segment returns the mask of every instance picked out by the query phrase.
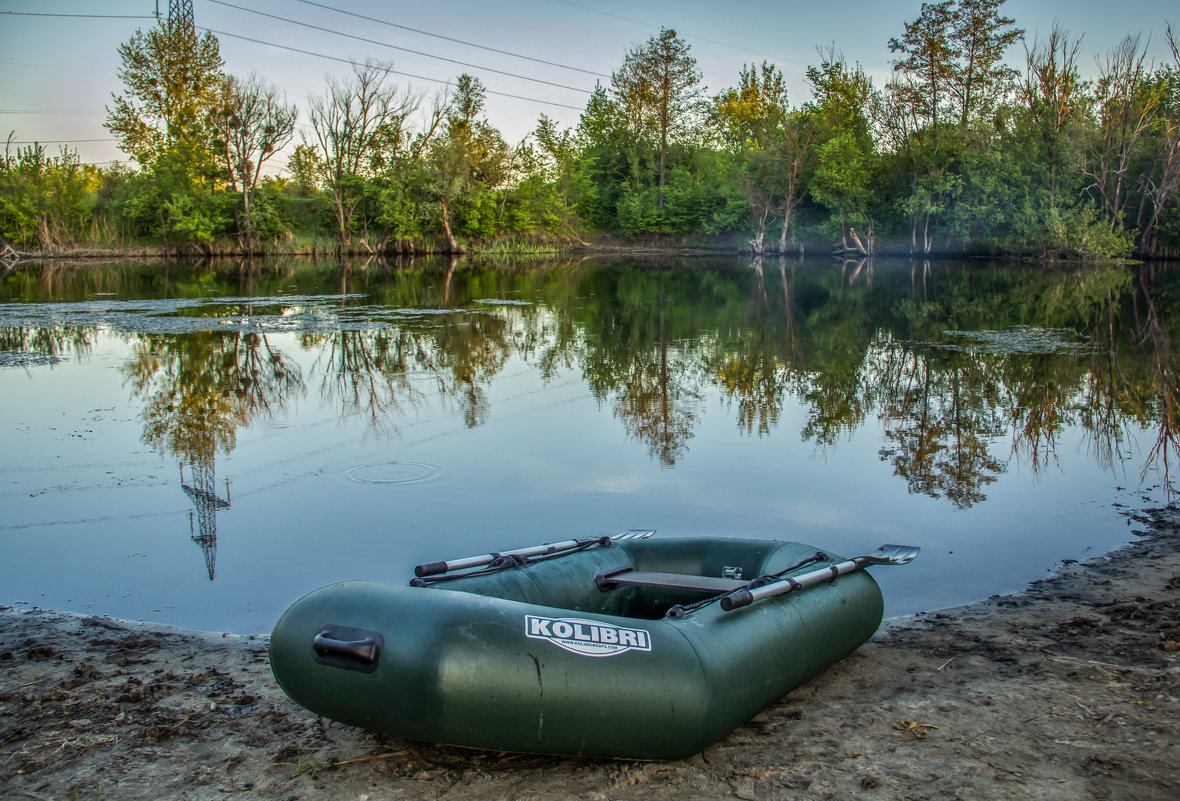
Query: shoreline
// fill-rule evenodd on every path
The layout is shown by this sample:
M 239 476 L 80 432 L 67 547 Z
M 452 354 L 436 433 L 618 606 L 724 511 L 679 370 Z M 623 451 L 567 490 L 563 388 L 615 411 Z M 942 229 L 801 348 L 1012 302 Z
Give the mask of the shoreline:
M 67 264 L 73 262 L 94 264 L 117 261 L 183 263 L 213 261 L 264 261 L 289 259 L 370 260 L 391 261 L 422 258 L 458 259 L 562 258 L 596 256 L 675 257 L 724 257 L 772 260 L 803 258 L 802 253 L 769 251 L 757 254 L 742 246 L 729 241 L 687 244 L 653 241 L 621 242 L 605 239 L 591 242 L 581 241 L 557 245 L 543 244 L 541 250 L 523 249 L 517 251 L 465 246 L 457 252 L 431 248 L 377 251 L 363 248 L 338 249 L 318 245 L 288 249 L 241 251 L 228 249 L 212 252 L 186 251 L 160 246 L 106 249 L 99 247 L 65 249 L 51 252 L 21 252 L 9 271 L 23 264 Z M 855 261 L 866 259 L 886 261 L 965 261 L 974 262 L 1007 261 L 1058 266 L 1165 264 L 1177 260 L 1173 257 L 1137 254 L 1124 258 L 1085 259 L 1074 257 L 1049 257 L 1019 252 L 993 251 L 934 252 L 914 255 L 900 247 L 886 248 L 869 254 L 831 249 L 831 244 L 813 244 L 805 251 L 812 258 L 838 258 Z
M 421 744 L 328 722 L 288 701 L 269 674 L 265 636 L 210 633 L 42 610 L 0 609 L 0 796 L 19 799 L 292 798 L 541 799 L 779 799 L 805 792 L 814 798 L 919 799 L 1173 799 L 1180 793 L 1180 541 L 1180 510 L 1169 508 L 1134 516 L 1140 538 L 1098 557 L 1070 564 L 1019 592 L 949 609 L 890 619 L 864 647 L 690 760 L 644 763 L 501 754 Z

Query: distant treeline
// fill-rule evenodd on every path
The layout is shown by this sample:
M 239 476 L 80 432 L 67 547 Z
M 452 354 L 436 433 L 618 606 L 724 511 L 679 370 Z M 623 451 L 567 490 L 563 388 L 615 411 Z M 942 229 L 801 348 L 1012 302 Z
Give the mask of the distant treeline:
M 467 247 L 546 247 L 593 237 L 666 238 L 691 245 L 718 241 L 762 253 L 824 248 L 863 254 L 1001 252 L 1044 258 L 1176 257 L 1180 251 L 1180 59 L 1174 30 L 1167 26 L 1170 62 L 1150 63 L 1144 40 L 1134 35 L 1100 58 L 1092 81 L 1080 72 L 1081 41 L 1060 28 L 1032 41 L 1002 12 L 1003 0 L 949 0 L 927 4 L 887 42 L 896 70 L 881 88 L 831 46 L 806 71 L 812 99 L 792 105 L 781 70 L 769 63 L 742 68 L 736 85 L 711 96 L 687 44 L 668 28 L 625 53 L 608 86 L 597 85 L 576 127 L 563 131 L 543 114 L 526 140 L 512 146 L 484 115 L 485 88 L 476 77 L 460 75 L 452 92 L 431 99 L 391 81 L 389 65 L 366 60 L 297 110 L 265 78 L 227 75 L 214 35 L 163 21 L 120 46 L 122 93 L 108 106 L 106 125 L 139 168 L 85 166 L 70 149 L 52 157 L 40 145 L 6 150 L 0 170 L 0 232 L 19 248 L 156 247 L 209 253 L 243 251 L 457 252 Z M 263 176 L 264 165 L 294 140 L 299 118 L 305 131 L 280 177 Z M 1013 69 L 1004 57 L 1021 51 L 1024 69 Z

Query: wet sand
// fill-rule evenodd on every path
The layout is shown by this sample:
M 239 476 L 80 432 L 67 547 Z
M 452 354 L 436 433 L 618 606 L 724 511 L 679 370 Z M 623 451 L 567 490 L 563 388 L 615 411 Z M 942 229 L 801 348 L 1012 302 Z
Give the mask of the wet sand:
M 265 638 L 204 634 L 63 613 L 0 607 L 0 797 L 8 799 L 505 799 L 746 799 L 1103 799 L 1169 801 L 1180 797 L 1180 511 L 1168 508 L 1136 519 L 1140 539 L 1106 556 L 1064 566 L 1056 575 L 1013 595 L 891 622 L 854 655 L 797 690 L 703 753 L 683 761 L 646 763 L 509 755 L 426 745 L 361 731 L 320 719 L 287 700 L 270 677 Z

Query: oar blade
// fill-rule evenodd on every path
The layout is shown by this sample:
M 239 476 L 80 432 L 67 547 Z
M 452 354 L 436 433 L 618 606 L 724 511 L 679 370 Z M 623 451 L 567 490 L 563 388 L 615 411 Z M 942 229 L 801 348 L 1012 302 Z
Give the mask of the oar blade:
M 884 544 L 873 552 L 861 557 L 856 561 L 862 561 L 867 564 L 880 565 L 903 565 L 913 560 L 920 552 L 920 547 L 889 544 Z
M 654 530 L 649 530 L 633 529 L 610 538 L 615 541 L 639 539 L 646 539 L 651 537 L 657 532 Z

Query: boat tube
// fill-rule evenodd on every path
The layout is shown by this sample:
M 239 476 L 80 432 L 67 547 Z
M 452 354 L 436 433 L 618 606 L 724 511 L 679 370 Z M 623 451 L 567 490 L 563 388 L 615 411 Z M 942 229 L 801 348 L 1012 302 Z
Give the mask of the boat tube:
M 686 757 L 698 752 L 863 644 L 876 630 L 882 618 L 882 596 L 874 579 L 861 568 L 869 564 L 902 564 L 918 552 L 907 548 L 847 561 L 802 543 L 728 538 L 647 539 L 645 535 L 623 535 L 418 566 L 411 587 L 349 580 L 321 587 L 291 604 L 277 621 L 270 642 L 271 669 L 285 693 L 307 709 L 337 721 L 414 740 L 500 751 L 654 760 Z

